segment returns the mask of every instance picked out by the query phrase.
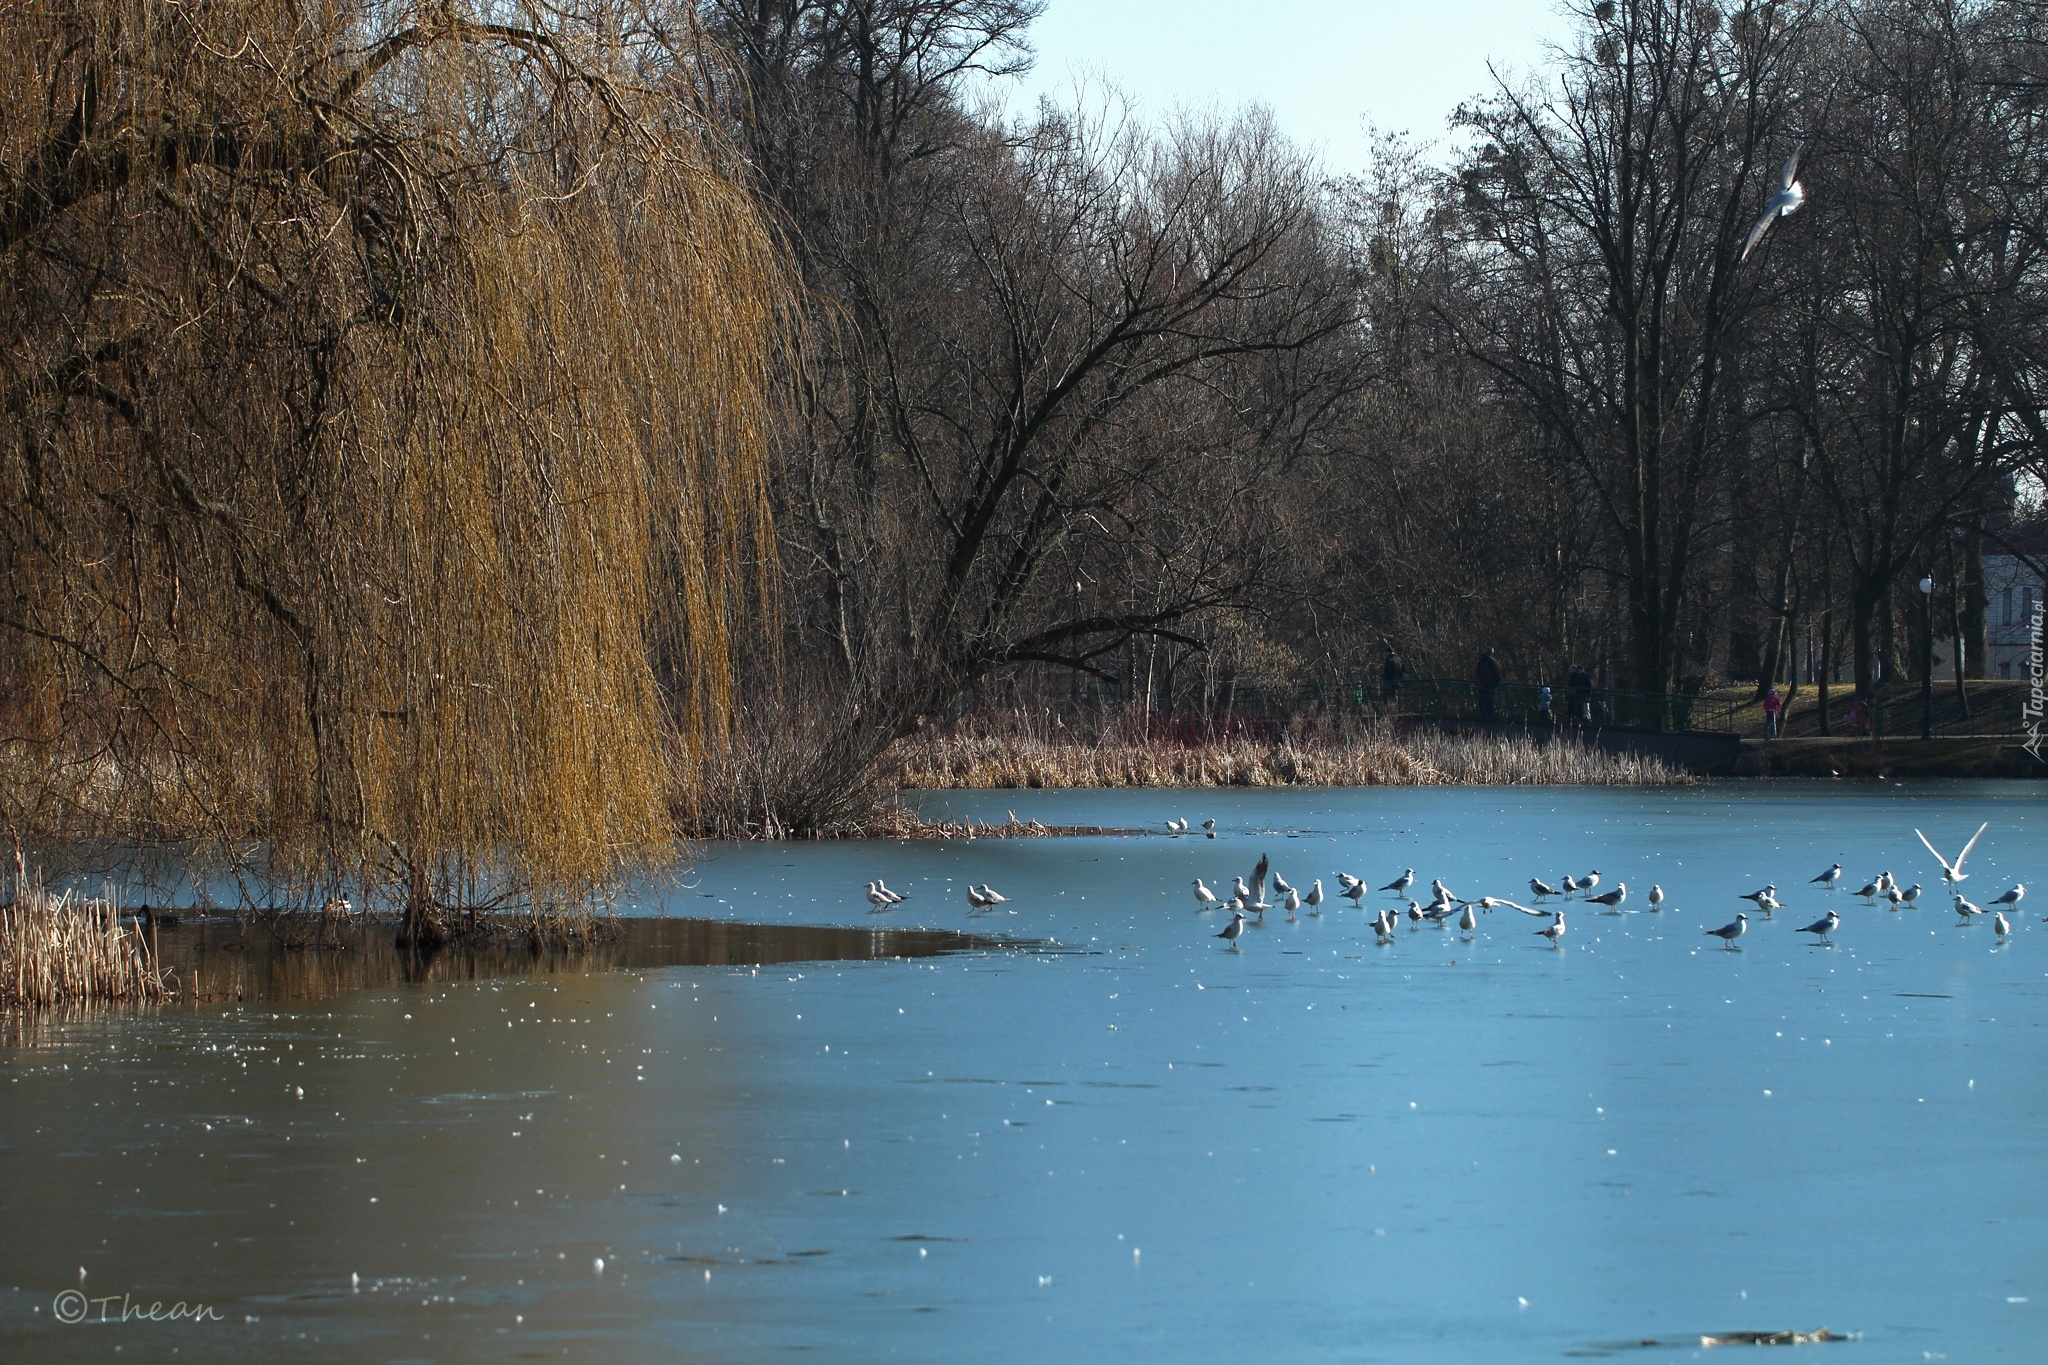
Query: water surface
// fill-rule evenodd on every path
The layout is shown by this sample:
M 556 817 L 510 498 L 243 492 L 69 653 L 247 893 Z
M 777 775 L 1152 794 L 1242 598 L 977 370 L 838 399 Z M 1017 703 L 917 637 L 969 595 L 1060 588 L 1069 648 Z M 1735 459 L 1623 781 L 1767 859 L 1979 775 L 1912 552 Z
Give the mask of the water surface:
M 0 1059 L 0 1348 L 11 1359 L 355 1360 L 1322 1360 L 1423 1361 L 1698 1355 L 1701 1332 L 1828 1327 L 1862 1339 L 1814 1349 L 1840 1361 L 2039 1360 L 2048 1329 L 2048 947 L 2038 912 L 2021 914 L 2008 944 L 1946 912 L 1916 824 L 1944 847 L 1993 822 L 1969 864 L 1977 900 L 2037 874 L 2048 833 L 2036 785 L 1948 783 L 1909 787 L 1721 785 L 1666 791 L 1525 789 L 951 794 L 927 800 L 946 813 L 1152 828 L 1169 815 L 1217 816 L 1221 836 L 710 847 L 687 883 L 644 898 L 638 910 L 768 925 L 922 926 L 1062 944 L 1065 953 L 974 946 L 942 956 L 763 966 L 659 966 L 375 984 L 317 1000 L 209 1005 L 45 1024 Z M 1510 910 L 1487 915 L 1474 942 L 1428 927 L 1380 945 L 1347 902 L 1289 924 L 1277 910 L 1228 952 L 1187 883 L 1226 884 L 1265 851 L 1286 878 L 1441 876 L 1457 893 L 1521 896 L 1528 876 L 1586 872 L 1671 893 L 1666 911 L 1607 916 L 1573 907 L 1556 951 Z M 214 1306 L 223 1322 L 55 1324 L 52 1306 L 85 1269 L 84 1293 Z M 1859 881 L 1887 868 L 1937 889 L 1897 914 L 1805 883 L 1838 858 Z M 1768 879 L 1790 904 L 1728 952 L 1705 936 Z M 860 883 L 879 875 L 911 898 L 890 916 L 870 916 Z M 960 891 L 972 879 L 1010 895 L 1002 914 L 971 917 Z M 1833 903 L 1846 918 L 1831 949 L 1793 931 Z

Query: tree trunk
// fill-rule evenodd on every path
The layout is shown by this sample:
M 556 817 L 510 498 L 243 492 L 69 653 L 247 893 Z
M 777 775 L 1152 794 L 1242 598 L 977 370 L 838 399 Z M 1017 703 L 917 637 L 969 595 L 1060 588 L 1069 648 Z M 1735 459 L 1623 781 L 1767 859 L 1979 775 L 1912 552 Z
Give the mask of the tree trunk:
M 434 906 L 430 881 L 424 868 L 416 866 L 411 869 L 406 908 L 397 939 L 397 946 L 419 953 L 431 953 L 445 945 L 448 937 Z
M 1832 734 L 1829 708 L 1831 675 L 1834 665 L 1834 623 L 1832 605 L 1822 611 L 1819 664 L 1816 684 L 1819 726 L 1819 734 L 1825 737 Z

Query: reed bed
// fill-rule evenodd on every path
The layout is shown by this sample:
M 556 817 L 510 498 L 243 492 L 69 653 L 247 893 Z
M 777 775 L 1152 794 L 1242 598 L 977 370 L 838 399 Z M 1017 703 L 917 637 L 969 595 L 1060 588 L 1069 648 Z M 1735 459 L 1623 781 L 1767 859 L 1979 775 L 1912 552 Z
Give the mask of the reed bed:
M 44 1008 L 63 1005 L 160 1000 L 170 993 L 169 983 L 145 938 L 136 928 L 122 924 L 114 899 L 80 899 L 71 893 L 52 898 L 38 879 L 17 873 L 13 904 L 0 908 L 0 1008 Z
M 955 733 L 922 735 L 902 743 L 894 753 L 899 784 L 907 788 L 1042 788 L 1528 785 L 1650 786 L 1689 783 L 1692 776 L 1654 757 L 1611 753 L 1565 736 L 1542 739 L 1523 734 L 1461 734 L 1425 731 L 1400 734 L 1378 725 L 1346 734 L 1330 731 L 1265 738 L 1241 734 L 1194 742 L 1109 735 L 1096 742 L 1027 734 Z

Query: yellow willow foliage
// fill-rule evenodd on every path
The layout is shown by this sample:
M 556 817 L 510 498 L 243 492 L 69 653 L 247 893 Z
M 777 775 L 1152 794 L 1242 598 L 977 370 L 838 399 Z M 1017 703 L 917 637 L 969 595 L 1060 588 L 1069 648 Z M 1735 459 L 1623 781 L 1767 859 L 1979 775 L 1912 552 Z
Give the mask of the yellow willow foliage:
M 651 28 L 647 5 L 0 2 L 0 817 L 31 837 L 197 838 L 222 855 L 250 842 L 286 877 L 513 882 L 573 895 L 673 849 L 671 807 L 723 738 L 737 619 L 765 602 L 767 426 L 793 291 L 773 234 L 694 111 L 704 62 L 684 7 Z

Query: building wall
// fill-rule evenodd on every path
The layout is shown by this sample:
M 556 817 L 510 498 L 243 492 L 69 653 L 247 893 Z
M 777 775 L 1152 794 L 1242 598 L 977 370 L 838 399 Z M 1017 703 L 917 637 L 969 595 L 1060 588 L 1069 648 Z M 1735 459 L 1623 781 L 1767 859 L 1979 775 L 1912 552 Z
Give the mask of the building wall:
M 2028 660 L 2035 643 L 2036 615 L 2044 600 L 2044 585 L 2041 577 L 2030 572 L 2019 558 L 2007 555 L 1985 555 L 1983 564 L 1987 606 L 1986 629 L 1988 653 L 1986 673 L 1993 678 L 2024 679 L 2028 674 Z

